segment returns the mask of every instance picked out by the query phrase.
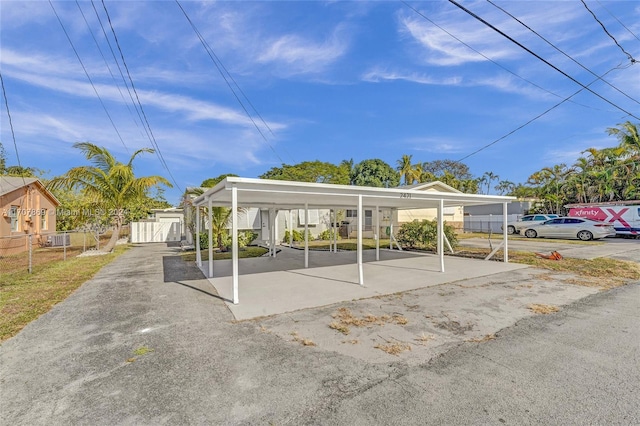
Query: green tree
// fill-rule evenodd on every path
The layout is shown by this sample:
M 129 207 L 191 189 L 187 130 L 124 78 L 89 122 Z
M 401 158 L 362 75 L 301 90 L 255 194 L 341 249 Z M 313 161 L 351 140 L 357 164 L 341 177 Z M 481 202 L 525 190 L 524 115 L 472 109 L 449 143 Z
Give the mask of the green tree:
M 337 166 L 332 163 L 317 161 L 307 161 L 294 165 L 290 165 L 284 164 L 280 167 L 274 167 L 258 177 L 262 179 L 289 180 L 290 181 L 341 184 L 349 184 L 349 177 L 348 172 L 345 167 Z
M 399 186 L 400 180 L 400 176 L 391 166 L 382 160 L 378 159 L 367 159 L 369 160 L 364 160 L 354 166 L 352 178 L 355 185 L 361 186 L 382 187 L 386 187 L 390 188 Z
M 135 151 L 126 164 L 118 161 L 107 149 L 88 142 L 81 142 L 72 145 L 82 152 L 86 159 L 94 165 L 74 167 L 65 174 L 50 181 L 48 187 L 54 190 L 59 188 L 78 189 L 96 207 L 103 209 L 110 216 L 113 226 L 113 232 L 110 240 L 102 250 L 108 252 L 115 247 L 127 210 L 148 195 L 148 190 L 163 184 L 171 188 L 169 181 L 163 177 L 157 176 L 135 177 L 133 163 L 136 157 L 143 153 L 153 153 L 154 149 L 146 148 Z
M 412 155 L 405 154 L 396 162 L 397 166 L 396 169 L 398 172 L 400 177 L 403 181 L 405 185 L 412 185 L 415 179 L 414 168 L 412 162 Z
M 211 188 L 223 180 L 227 177 L 238 177 L 238 175 L 234 174 L 223 174 L 213 178 L 205 179 L 201 184 L 200 186 L 204 188 Z
M 4 148 L 2 143 L 0 141 L 0 175 L 4 175 L 6 170 L 6 152 Z

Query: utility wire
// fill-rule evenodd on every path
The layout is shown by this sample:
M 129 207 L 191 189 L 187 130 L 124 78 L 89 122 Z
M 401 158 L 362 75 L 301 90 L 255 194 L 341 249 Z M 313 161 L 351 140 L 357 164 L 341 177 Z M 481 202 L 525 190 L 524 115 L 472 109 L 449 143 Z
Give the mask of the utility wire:
M 516 40 L 468 9 L 458 3 L 454 0 L 447 0 L 451 3 L 482 23 L 509 40 L 520 47 L 569 79 L 591 93 L 627 115 L 639 120 L 640 118 L 634 114 L 628 111 L 607 99 L 565 72 L 560 69 Z
M 119 52 L 133 91 L 147 127 L 152 140 L 152 143 L 156 149 L 156 154 L 160 160 L 161 163 L 170 176 L 176 187 L 182 192 L 183 192 L 180 186 L 175 179 L 166 162 L 153 133 L 150 125 L 141 103 L 123 54 L 121 47 L 118 40 L 114 29 L 104 0 L 101 1 L 111 30 Z
M 518 78 L 547 93 L 558 98 L 563 98 L 562 96 L 551 91 L 523 77 L 507 68 L 484 54 L 459 38 L 432 20 L 424 14 L 403 0 L 400 1 L 412 10 L 418 15 L 432 24 L 451 37 L 471 50 L 505 71 Z M 573 101 L 572 102 L 587 108 L 593 108 Z
M 213 50 L 206 41 L 198 29 L 188 15 L 178 0 L 175 1 L 196 34 L 208 55 L 238 102 L 263 139 L 267 144 L 279 160 L 284 164 L 284 162 L 275 150 L 262 131 L 255 121 L 229 81 L 230 79 L 232 81 L 267 128 L 273 136 L 273 133 L 268 125 L 244 93 L 220 60 Z
M 595 14 L 588 6 L 584 0 L 581 0 L 582 3 L 587 10 L 600 25 L 603 29 L 604 31 L 614 42 L 630 60 L 633 65 L 636 61 L 631 54 L 626 51 L 619 43 L 613 35 L 609 32 L 605 26 L 598 18 Z
M 110 40 L 107 34 L 102 20 L 93 0 L 91 0 L 91 4 L 93 9 L 102 31 L 104 37 L 106 41 L 110 51 L 113 59 L 117 67 L 123 83 L 126 90 L 128 94 L 132 104 L 142 126 L 147 138 L 151 141 L 151 137 L 147 129 L 143 123 L 143 118 L 134 99 L 133 95 L 124 75 L 124 73 L 117 58 L 114 50 Z M 140 133 L 144 138 L 144 134 Z
M 90 26 L 82 9 L 78 0 L 75 0 L 76 4 L 82 16 L 84 21 L 101 56 L 122 99 L 133 121 L 137 128 L 139 128 L 139 126 L 133 115 L 131 110 L 114 75 L 96 38 Z
M 554 105 L 543 112 L 537 115 L 523 124 L 499 138 L 489 143 L 467 155 L 456 161 L 460 162 L 490 147 L 525 127 L 553 110 L 569 100 L 576 95 L 584 90 L 583 87 L 560 102 Z M 609 73 L 615 69 L 619 69 L 621 67 L 614 67 L 601 76 L 590 82 L 587 86 L 591 85 L 598 81 Z
M 22 172 L 22 168 L 18 150 L 14 129 L 12 122 L 12 118 L 10 113 L 8 101 L 5 88 L 4 82 L 1 72 L 0 75 L 0 82 L 2 89 L 2 91 L 8 118 L 16 156 L 17 162 Z M 26 186 L 26 182 L 23 174 L 21 172 L 21 176 L 23 181 L 23 185 Z
M 63 31 L 83 69 L 83 70 L 102 106 L 109 120 L 117 135 L 126 151 L 128 152 L 128 148 L 125 143 L 112 118 L 107 109 L 94 84 L 71 39 L 53 4 L 51 0 L 48 1 L 57 19 L 61 26 Z
M 497 5 L 491 0 L 487 0 L 490 4 L 497 8 L 506 14 L 543 40 L 544 41 L 553 48 L 578 65 L 585 70 L 594 76 L 598 78 L 598 75 L 566 53 L 558 47 L 541 35 L 519 19 L 501 7 Z M 640 102 L 626 93 L 616 87 L 607 81 L 605 80 L 600 80 L 624 96 L 633 101 L 640 104 Z
M 608 9 L 598 0 L 596 0 L 601 7 L 606 10 L 609 14 L 637 40 L 640 41 L 640 38 L 623 23 Z

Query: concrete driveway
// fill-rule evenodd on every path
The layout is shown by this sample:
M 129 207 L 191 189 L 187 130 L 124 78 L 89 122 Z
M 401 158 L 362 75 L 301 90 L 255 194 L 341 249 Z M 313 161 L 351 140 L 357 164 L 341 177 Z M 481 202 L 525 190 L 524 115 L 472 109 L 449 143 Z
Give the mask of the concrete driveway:
M 392 295 L 354 301 L 251 321 L 236 322 L 216 291 L 194 265 L 183 262 L 174 249 L 155 244 L 135 247 L 106 267 L 68 298 L 0 347 L 0 425 L 101 424 L 157 425 L 162 424 L 541 424 L 637 424 L 640 420 L 637 398 L 638 368 L 628 364 L 637 358 L 640 335 L 637 325 L 640 287 L 635 285 L 600 294 L 597 289 L 572 285 L 546 272 L 527 268 Z M 348 335 L 329 327 L 346 309 L 357 319 L 376 317 L 380 321 L 361 327 L 354 326 Z M 532 302 L 560 306 L 560 313 L 537 318 L 526 306 Z M 393 355 L 383 349 L 401 341 L 412 348 Z

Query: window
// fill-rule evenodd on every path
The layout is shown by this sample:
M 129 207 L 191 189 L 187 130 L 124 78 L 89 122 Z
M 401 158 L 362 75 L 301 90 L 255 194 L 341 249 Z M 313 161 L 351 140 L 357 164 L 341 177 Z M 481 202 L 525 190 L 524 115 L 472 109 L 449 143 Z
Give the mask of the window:
M 47 218 L 48 210 L 46 209 L 41 209 L 40 212 L 40 229 L 41 231 L 46 230 L 48 225 Z
M 316 209 L 309 209 L 308 212 L 308 225 L 313 226 L 318 225 L 319 223 L 319 211 Z M 298 213 L 298 217 L 300 226 L 304 226 L 305 224 L 305 210 L 303 209 L 299 209 Z
M 346 217 L 349 218 L 356 218 L 357 216 L 357 210 L 346 210 Z
M 540 215 L 536 215 L 533 219 L 533 220 L 538 221 L 542 221 L 547 220 L 547 217 Z
M 564 223 L 569 224 L 583 223 L 584 221 L 579 219 L 569 218 L 565 219 L 564 218 Z
M 533 218 L 533 216 L 524 216 L 522 219 L 522 221 L 531 221 Z
M 373 227 L 372 216 L 372 210 L 365 210 L 364 219 L 364 230 L 367 231 L 371 231 Z
M 19 206 L 11 206 L 10 210 L 9 211 L 9 216 L 11 220 L 11 232 L 16 232 L 20 230 L 19 227 L 19 223 L 18 216 Z

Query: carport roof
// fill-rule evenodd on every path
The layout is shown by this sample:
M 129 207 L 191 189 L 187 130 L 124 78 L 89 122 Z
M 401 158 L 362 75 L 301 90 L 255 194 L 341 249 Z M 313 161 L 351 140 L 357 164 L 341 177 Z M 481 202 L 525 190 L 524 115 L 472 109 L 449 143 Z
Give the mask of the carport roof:
M 353 208 L 358 203 L 358 196 L 362 196 L 363 207 L 395 208 L 400 209 L 433 208 L 438 207 L 441 199 L 444 207 L 464 206 L 512 202 L 516 197 L 489 195 L 468 194 L 456 192 L 445 192 L 433 190 L 422 190 L 409 187 L 383 188 L 274 180 L 233 177 L 228 177 L 193 200 L 195 206 L 207 206 L 210 200 L 212 206 L 232 206 L 232 188 L 237 187 L 238 205 L 247 207 L 274 208 L 283 210 L 299 208 L 306 204 L 311 208 Z

